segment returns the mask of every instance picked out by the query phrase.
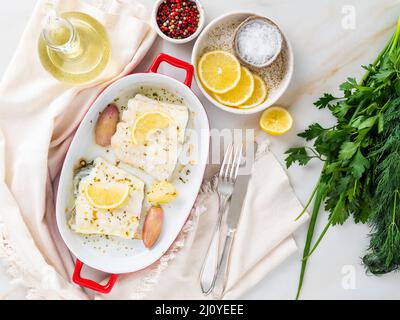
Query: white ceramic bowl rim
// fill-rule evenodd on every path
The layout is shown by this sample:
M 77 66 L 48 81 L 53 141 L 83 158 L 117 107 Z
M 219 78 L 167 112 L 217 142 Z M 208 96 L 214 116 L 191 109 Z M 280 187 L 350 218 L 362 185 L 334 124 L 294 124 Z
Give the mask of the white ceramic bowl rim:
M 288 88 L 292 78 L 294 69 L 294 59 L 293 52 L 291 44 L 289 40 L 280 26 L 271 18 L 266 17 L 278 26 L 282 34 L 283 38 L 286 42 L 288 47 L 288 53 L 289 58 L 288 65 L 288 70 L 282 84 L 279 89 L 279 93 L 276 95 L 275 99 L 266 102 L 256 107 L 249 109 L 242 109 L 231 107 L 226 106 L 213 99 L 206 91 L 203 87 L 198 77 L 196 65 L 196 57 L 198 54 L 200 44 L 207 33 L 211 29 L 218 23 L 222 20 L 226 19 L 227 17 L 237 15 L 260 16 L 260 14 L 252 12 L 236 11 L 231 11 L 216 18 L 207 25 L 196 41 L 192 53 L 191 62 L 195 67 L 195 78 L 198 86 L 203 94 L 212 104 L 221 109 L 230 113 L 242 115 L 247 115 L 256 113 L 260 112 L 264 110 L 270 106 L 276 103 Z
M 205 12 L 203 7 L 200 1 L 198 0 L 188 0 L 195 2 L 199 11 L 200 17 L 198 24 L 198 27 L 195 33 L 194 33 L 190 36 L 186 38 L 180 39 L 174 39 L 169 37 L 162 32 L 159 27 L 156 20 L 158 9 L 161 4 L 164 0 L 157 0 L 153 8 L 151 20 L 155 30 L 156 30 L 157 34 L 165 40 L 176 44 L 183 44 L 191 41 L 197 37 L 201 32 L 205 24 Z

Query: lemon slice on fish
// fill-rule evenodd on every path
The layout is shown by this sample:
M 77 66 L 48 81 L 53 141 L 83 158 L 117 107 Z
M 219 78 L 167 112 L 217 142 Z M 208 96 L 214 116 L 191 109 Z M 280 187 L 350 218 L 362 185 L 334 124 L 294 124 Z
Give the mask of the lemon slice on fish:
M 158 130 L 162 130 L 168 128 L 172 122 L 172 120 L 169 115 L 161 111 L 151 111 L 143 114 L 138 117 L 134 123 L 132 127 L 132 140 L 134 144 L 143 144 L 146 142 L 149 135 L 150 134 Z
M 130 189 L 129 185 L 126 183 L 102 183 L 90 183 L 86 186 L 84 190 L 84 194 L 91 205 L 96 208 L 101 209 L 108 210 L 115 209 L 119 207 L 125 202 L 129 195 Z

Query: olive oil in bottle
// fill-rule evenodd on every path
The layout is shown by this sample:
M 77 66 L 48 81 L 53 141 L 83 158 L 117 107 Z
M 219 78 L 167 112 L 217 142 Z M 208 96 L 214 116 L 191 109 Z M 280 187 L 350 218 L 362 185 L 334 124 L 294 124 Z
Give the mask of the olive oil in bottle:
M 39 55 L 43 67 L 59 81 L 73 85 L 78 85 L 92 82 L 101 74 L 107 65 L 110 57 L 110 43 L 106 32 L 103 26 L 94 18 L 86 14 L 78 12 L 67 12 L 57 16 L 51 13 L 47 18 L 43 31 L 39 39 Z

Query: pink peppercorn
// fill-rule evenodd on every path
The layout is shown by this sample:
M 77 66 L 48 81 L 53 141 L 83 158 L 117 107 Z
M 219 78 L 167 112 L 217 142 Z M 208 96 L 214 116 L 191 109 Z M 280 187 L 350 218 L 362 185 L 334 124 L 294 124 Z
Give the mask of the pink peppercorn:
M 162 32 L 169 37 L 175 39 L 183 39 L 189 37 L 196 32 L 198 27 L 200 14 L 196 2 L 189 0 L 164 0 L 160 5 L 158 9 L 156 18 L 157 24 Z

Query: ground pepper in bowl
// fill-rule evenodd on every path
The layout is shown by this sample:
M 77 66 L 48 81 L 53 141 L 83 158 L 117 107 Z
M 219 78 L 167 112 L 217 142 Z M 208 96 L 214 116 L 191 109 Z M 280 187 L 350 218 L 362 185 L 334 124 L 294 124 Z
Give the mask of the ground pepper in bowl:
M 157 24 L 162 33 L 168 37 L 174 39 L 184 39 L 190 37 L 198 30 L 200 18 L 200 11 L 195 1 L 187 0 L 165 0 L 159 5 L 156 17 Z

